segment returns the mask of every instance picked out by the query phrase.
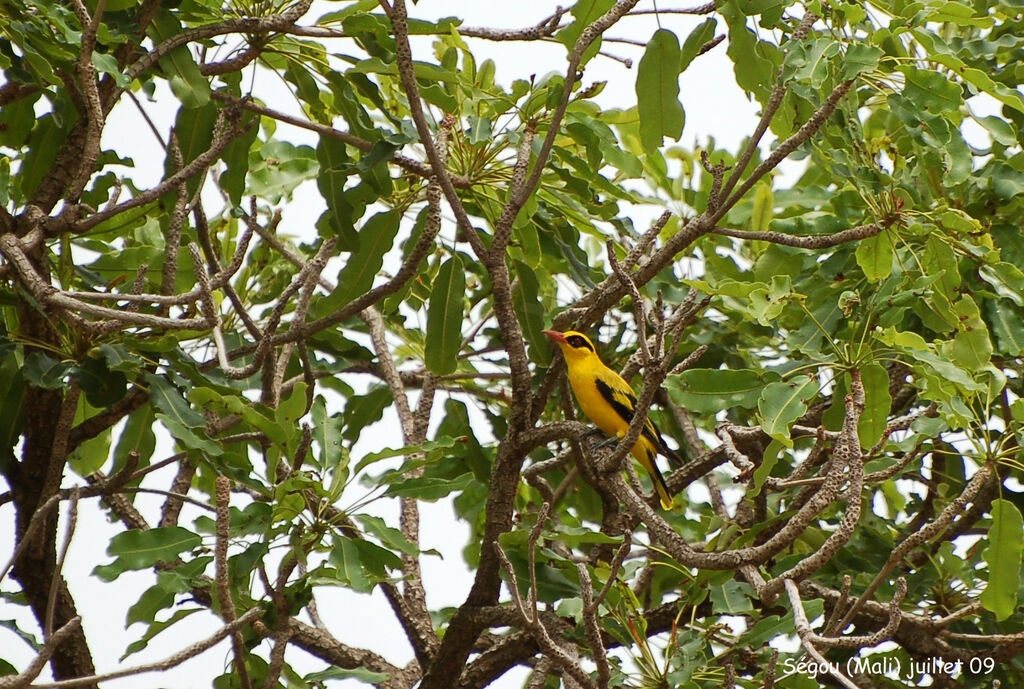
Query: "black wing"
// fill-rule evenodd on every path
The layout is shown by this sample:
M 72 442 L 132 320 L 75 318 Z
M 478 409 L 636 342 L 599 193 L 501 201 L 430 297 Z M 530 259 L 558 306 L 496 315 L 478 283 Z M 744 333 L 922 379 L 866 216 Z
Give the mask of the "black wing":
M 595 382 L 597 389 L 601 395 L 627 423 L 631 423 L 634 416 L 637 402 L 635 395 L 628 388 L 614 387 L 601 378 L 597 378 Z M 668 448 L 659 431 L 650 418 L 647 418 L 641 435 L 646 438 L 660 453 L 676 462 L 682 462 L 677 454 Z

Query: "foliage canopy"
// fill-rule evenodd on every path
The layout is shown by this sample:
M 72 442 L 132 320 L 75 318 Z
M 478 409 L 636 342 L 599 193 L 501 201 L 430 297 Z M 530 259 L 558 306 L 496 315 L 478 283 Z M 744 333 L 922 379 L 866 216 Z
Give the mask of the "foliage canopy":
M 0 0 L 0 316 L 0 509 L 13 563 L 2 572 L 4 606 L 28 606 L 37 628 L 0 621 L 32 644 L 38 664 L 0 657 L 1 686 L 29 686 L 48 659 L 53 676 L 98 686 L 97 669 L 62 565 L 75 510 L 103 510 L 122 526 L 93 575 L 113 587 L 125 571 L 151 572 L 153 586 L 128 607 L 125 625 L 143 624 L 128 658 L 199 610 L 219 619 L 233 659 L 214 687 L 314 687 L 343 677 L 386 688 L 483 687 L 520 665 L 530 667 L 529 687 L 914 687 L 929 673 L 936 687 L 1022 686 L 1020 438 L 1024 421 L 1024 243 L 1018 225 L 1024 199 L 1024 19 L 1015 0 L 847 1 L 727 0 L 684 11 L 660 8 L 660 29 L 635 48 L 636 102 L 600 107 L 600 65 L 640 1 L 581 0 L 520 31 L 409 19 L 404 0 L 339 2 L 317 18 L 309 3 Z M 603 359 L 635 382 L 640 402 L 690 459 L 667 476 L 677 507 L 661 512 L 623 461 L 644 415 L 620 444 L 602 445 L 574 415 L 560 360 L 540 331 L 549 327 L 600 332 Z M 681 146 L 688 97 L 677 80 L 709 51 L 724 51 L 735 66 L 735 83 L 763 109 L 740 148 Z M 430 609 L 421 564 L 420 505 L 446 499 L 470 534 L 463 552 L 474 581 L 457 608 Z M 328 629 L 354 623 L 314 606 L 328 586 L 356 596 L 380 590 L 415 659 L 403 666 L 388 660 L 391 650 L 341 643 Z M 475 56 L 472 39 L 563 43 L 567 59 L 558 72 L 535 78 Z M 111 110 L 153 99 L 176 112 L 173 132 L 111 132 Z M 314 185 L 327 208 L 302 238 L 278 231 L 302 185 Z M 135 164 L 122 137 L 157 139 L 166 158 L 158 179 Z M 261 101 L 258 81 L 273 77 L 288 85 L 295 107 Z M 394 442 L 365 443 L 383 417 L 398 419 Z M 838 667 L 817 675 L 794 668 L 796 661 L 826 658 Z M 791 182 L 773 175 L 787 157 L 804 165 Z M 650 207 L 664 212 L 648 227 L 630 220 Z M 292 126 L 314 133 L 315 146 L 295 142 Z M 139 494 L 159 493 L 160 509 L 141 508 Z M 296 664 L 293 646 L 310 653 L 318 665 Z

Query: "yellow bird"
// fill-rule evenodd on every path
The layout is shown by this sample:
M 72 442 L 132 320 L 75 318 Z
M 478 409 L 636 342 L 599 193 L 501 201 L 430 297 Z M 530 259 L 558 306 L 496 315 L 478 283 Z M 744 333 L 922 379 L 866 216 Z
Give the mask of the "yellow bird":
M 608 436 L 621 439 L 627 432 L 635 411 L 637 400 L 631 387 L 619 374 L 605 365 L 598 356 L 590 339 L 581 333 L 573 331 L 561 332 L 544 329 L 544 334 L 558 344 L 566 361 L 570 385 L 584 415 Z M 681 463 L 679 456 L 667 447 L 659 431 L 648 417 L 637 443 L 632 447 L 632 454 L 651 476 L 663 509 L 671 509 L 672 501 L 666 483 L 655 462 L 656 455 L 660 454 Z

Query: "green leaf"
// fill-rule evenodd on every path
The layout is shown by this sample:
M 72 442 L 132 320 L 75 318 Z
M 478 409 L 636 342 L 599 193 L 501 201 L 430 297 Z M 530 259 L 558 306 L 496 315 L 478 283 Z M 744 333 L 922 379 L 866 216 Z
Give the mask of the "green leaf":
M 388 571 L 402 568 L 402 559 L 389 550 L 369 541 L 362 539 L 353 539 L 359 554 L 360 563 L 368 575 L 376 581 L 386 580 L 388 576 Z
M 774 205 L 774 195 L 770 184 L 758 184 L 755 191 L 753 202 L 753 208 L 750 221 L 750 230 L 759 232 L 766 231 L 773 217 Z
M 881 364 L 874 363 L 863 367 L 860 372 L 865 396 L 865 407 L 858 423 L 858 433 L 861 446 L 866 449 L 874 446 L 881 438 L 887 424 L 887 419 L 891 406 L 891 396 L 889 390 L 889 377 L 885 368 Z
M 196 107 L 187 106 L 179 109 L 175 120 L 174 133 L 178 143 L 183 163 L 187 164 L 209 149 L 213 138 L 213 131 L 216 123 L 218 112 L 217 103 L 209 102 Z M 190 195 L 197 191 L 200 177 L 194 176 L 187 181 L 186 185 Z M 165 172 L 168 176 L 176 171 L 173 167 L 173 162 L 169 152 L 165 162 Z
M 1024 174 L 1005 163 L 990 164 L 985 170 L 990 181 L 991 187 L 998 199 L 1002 201 L 1009 201 L 1015 197 L 1024 193 Z
M 433 283 L 427 313 L 426 349 L 425 364 L 430 371 L 438 375 L 448 375 L 456 370 L 462 343 L 461 329 L 465 306 L 465 270 L 461 259 L 458 254 L 454 254 L 441 265 L 437 276 Z
M 613 537 L 586 527 L 575 527 L 564 525 L 560 525 L 554 528 L 557 534 L 556 537 L 559 543 L 564 543 L 570 547 L 575 548 L 587 545 L 606 544 L 622 545 L 622 537 Z
M 357 474 L 370 465 L 387 458 L 423 453 L 429 456 L 438 457 L 443 451 L 453 447 L 466 439 L 462 437 L 456 437 L 440 436 L 433 440 L 429 440 L 416 445 L 407 446 L 395 449 L 389 448 L 376 452 L 367 454 L 357 464 L 354 470 Z
M 692 412 L 703 414 L 714 413 L 735 408 L 751 409 L 756 406 L 767 380 L 776 379 L 776 375 L 748 369 L 733 370 L 727 369 L 688 369 L 676 376 L 666 379 L 665 386 L 672 400 Z
M 0 110 L 0 145 L 15 149 L 21 148 L 27 143 L 37 119 L 34 109 L 34 103 L 40 98 L 38 94 L 28 96 L 7 104 Z
M 794 78 L 801 81 L 807 81 L 814 88 L 819 88 L 827 78 L 831 59 L 840 51 L 840 44 L 831 38 L 821 37 L 802 43 L 788 55 L 786 60 L 787 68 L 792 69 Z
M 980 316 L 979 307 L 969 295 L 964 295 L 953 307 L 956 315 L 959 319 L 959 326 L 951 344 L 943 348 L 943 352 L 949 356 L 953 362 L 970 370 L 979 370 L 988 365 L 993 351 L 986 324 Z
M 863 271 L 866 278 L 871 282 L 877 282 L 889 276 L 891 272 L 894 253 L 892 241 L 887 232 L 882 232 L 877 235 L 861 240 L 858 245 L 855 253 L 857 262 Z
M 963 92 L 960 86 L 952 82 L 944 75 L 934 71 L 918 69 L 908 65 L 897 66 L 897 70 L 905 75 L 904 97 L 926 111 L 935 113 L 959 110 L 963 102 Z
M 174 94 L 187 109 L 199 108 L 210 102 L 210 84 L 202 74 L 186 44 L 172 50 L 160 59 L 160 66 L 169 77 L 168 81 Z M 158 45 L 182 33 L 184 29 L 179 21 L 171 11 L 161 8 L 152 19 L 146 30 L 147 35 Z
M 1001 118 L 994 116 L 978 117 L 977 122 L 984 127 L 995 142 L 1005 146 L 1014 146 L 1017 142 L 1016 136 L 1012 124 Z
M 137 353 L 134 353 L 126 347 L 122 345 L 105 343 L 100 345 L 100 350 L 104 357 L 110 370 L 117 371 L 133 376 L 138 373 L 140 366 L 140 359 Z
M 105 358 L 88 358 L 74 367 L 71 371 L 72 376 L 83 391 L 89 404 L 98 408 L 106 407 L 122 399 L 127 391 L 127 378 L 122 371 L 111 371 L 108 367 Z
M 14 459 L 13 448 L 21 434 L 24 426 L 26 385 L 23 376 L 23 370 L 18 367 L 17 358 L 11 353 L 0 359 L 0 470 L 6 471 L 8 462 Z
M 908 331 L 898 331 L 893 327 L 888 327 L 876 335 L 878 340 L 891 347 L 895 347 L 907 349 L 928 350 L 929 348 L 927 341 L 917 333 Z
M 987 536 L 987 546 L 981 554 L 988 566 L 988 583 L 979 600 L 983 607 L 993 613 L 999 621 L 1005 620 L 1016 611 L 1018 590 L 1020 583 L 1024 527 L 1021 514 L 1017 507 L 1007 499 L 994 499 L 991 508 L 992 521 Z
M 929 350 L 918 350 L 910 349 L 905 352 L 920 365 L 917 370 L 924 377 L 932 377 L 936 380 L 956 386 L 969 398 L 973 396 L 973 393 L 985 390 L 986 386 L 974 380 L 968 372 L 945 356 L 940 356 Z
M 747 24 L 747 20 L 741 3 L 725 3 L 717 6 L 717 10 L 726 21 L 728 27 L 727 56 L 731 59 L 737 84 L 745 91 L 754 95 L 760 103 L 765 104 L 770 95 L 782 57 L 781 50 L 766 41 L 759 40 L 754 32 Z
M 210 405 L 216 405 L 228 413 L 237 414 L 245 421 L 266 434 L 269 439 L 280 446 L 285 446 L 290 438 L 297 437 L 297 428 L 285 428 L 280 424 L 263 412 L 268 410 L 263 406 L 254 405 L 243 396 L 229 394 L 223 395 L 209 387 L 197 387 L 190 390 L 190 397 L 193 403 L 202 408 L 206 408 Z
M 473 473 L 465 473 L 453 479 L 428 477 L 411 478 L 390 486 L 384 495 L 395 497 L 410 497 L 432 502 L 442 498 L 454 492 L 462 491 L 474 481 Z
M 367 576 L 363 569 L 359 550 L 352 538 L 336 535 L 333 542 L 333 546 L 329 560 L 338 570 L 338 580 L 343 584 L 359 592 L 368 593 L 373 589 L 374 585 Z
M 771 326 L 773 322 L 783 311 L 788 302 L 795 298 L 799 299 L 800 295 L 794 291 L 791 277 L 787 275 L 773 275 L 769 286 L 762 283 L 746 283 L 743 288 L 756 287 L 747 294 L 750 302 L 747 310 L 762 326 Z
M 7 629 L 20 638 L 36 652 L 40 651 L 44 645 L 30 632 L 24 630 L 19 627 L 18 620 L 14 619 L 0 619 L 0 628 Z M 0 667 L 0 676 L 4 676 L 7 674 Z M 17 670 L 15 672 L 10 674 L 17 674 Z
M 162 586 L 157 585 L 148 589 L 127 611 L 125 623 L 126 627 L 138 622 L 150 623 L 154 621 L 157 613 L 164 609 L 172 606 L 175 599 L 175 592 L 165 590 Z
M 754 595 L 752 587 L 745 582 L 727 581 L 723 585 L 711 587 L 711 599 L 715 613 L 734 615 L 742 614 L 754 610 L 751 599 Z
M 321 137 L 316 150 L 316 156 L 320 168 L 317 177 L 317 186 L 328 207 L 316 224 L 321 236 L 334 236 L 339 238 L 342 250 L 354 251 L 360 244 L 353 223 L 354 208 L 352 202 L 346 195 L 346 183 L 352 171 L 350 158 L 345 143 L 329 137 Z
M 1019 356 L 1024 355 L 1024 319 L 1019 310 L 1015 309 L 1013 305 L 1004 300 L 991 300 L 986 302 L 989 319 L 992 325 L 994 335 L 999 345 L 999 350 L 1010 356 Z
M 765 645 L 775 638 L 792 633 L 793 623 L 787 616 L 769 615 L 761 618 L 744 632 L 740 638 L 739 642 L 757 648 Z
M 150 388 L 150 400 L 154 407 L 175 423 L 184 427 L 199 428 L 205 427 L 206 422 L 204 417 L 190 406 L 188 402 L 176 387 L 164 378 L 150 373 L 144 373 L 143 377 Z
M 116 557 L 115 563 L 98 567 L 93 572 L 107 581 L 112 581 L 122 571 L 148 568 L 160 562 L 173 563 L 180 554 L 197 548 L 203 543 L 200 536 L 180 526 L 152 528 L 144 531 L 134 530 L 125 531 L 114 536 L 107 549 L 107 553 Z
M 691 31 L 685 40 L 680 52 L 680 58 L 679 73 L 685 71 L 692 62 L 698 55 L 705 45 L 714 38 L 717 25 L 717 20 L 714 18 L 708 18 Z
M 683 108 L 679 101 L 679 69 L 681 62 L 681 52 L 677 37 L 671 31 L 659 29 L 649 41 L 638 67 L 636 89 L 641 143 L 647 152 L 653 152 L 660 148 L 664 135 L 678 141 L 682 133 L 685 118 Z
M 203 431 L 199 429 L 194 429 L 184 425 L 174 418 L 162 413 L 157 413 L 155 417 L 170 433 L 178 441 L 186 448 L 198 450 L 210 456 L 220 456 L 224 450 L 214 441 L 200 435 Z
M 468 119 L 469 123 L 468 138 L 469 143 L 474 145 L 482 143 L 488 142 L 492 139 L 493 135 L 492 127 L 493 123 L 490 118 L 472 115 L 468 115 Z
M 825 411 L 822 416 L 822 423 L 827 430 L 837 431 L 841 429 L 845 420 L 845 398 L 849 391 L 850 387 L 850 374 L 847 372 L 835 378 L 833 387 L 831 393 L 832 400 L 830 405 Z
M 149 625 L 148 629 L 140 639 L 131 643 L 126 649 L 125 654 L 118 660 L 123 661 L 128 657 L 146 648 L 149 641 L 166 629 L 172 626 L 179 621 L 201 610 L 200 608 L 192 608 L 178 610 L 165 621 L 155 621 Z
M 531 360 L 541 366 L 550 366 L 552 352 L 548 339 L 542 333 L 547 315 L 540 297 L 540 287 L 536 272 L 521 261 L 516 261 L 515 266 L 518 283 L 513 293 L 513 307 L 521 325 L 524 339 L 531 345 L 528 350 Z
M 950 0 L 946 0 L 942 3 L 938 3 L 934 9 L 922 18 L 922 22 L 951 23 L 962 26 L 972 26 L 984 28 L 991 28 L 993 23 L 992 17 L 976 13 L 974 9 L 964 4 Z
M 65 377 L 74 365 L 70 362 L 60 361 L 51 358 L 48 354 L 38 351 L 33 351 L 25 359 L 22 375 L 28 384 L 42 389 L 53 390 L 65 388 Z
M 34 195 L 43 179 L 50 169 L 57 156 L 60 145 L 64 138 L 62 128 L 57 123 L 54 114 L 47 114 L 37 119 L 31 133 L 28 145 L 28 151 L 22 160 L 17 178 L 20 183 L 22 198 L 29 199 Z
M 306 397 L 307 385 L 304 381 L 295 385 L 291 393 L 286 399 L 281 401 L 276 409 L 274 409 L 274 419 L 277 425 L 284 427 L 294 427 L 296 423 L 306 412 Z
M 344 414 L 345 426 L 343 437 L 348 441 L 353 442 L 358 439 L 363 428 L 368 425 L 377 421 L 382 417 L 384 409 L 388 407 L 393 401 L 390 389 L 386 386 L 381 385 L 370 388 L 364 395 L 350 398 L 345 408 Z
M 758 410 L 761 421 L 760 425 L 766 433 L 790 449 L 794 446 L 789 436 L 789 430 L 793 423 L 807 411 L 807 401 L 818 393 L 819 385 L 816 377 L 805 377 L 794 381 L 775 381 L 764 388 L 758 401 Z
M 70 465 L 75 472 L 82 476 L 89 476 L 100 470 L 109 458 L 112 432 L 109 428 L 98 435 L 83 442 L 72 454 L 70 458 Z
M 355 516 L 367 532 L 375 536 L 387 547 L 411 555 L 419 554 L 419 548 L 408 540 L 399 529 L 388 526 L 383 519 L 371 515 L 361 514 Z
M 357 680 L 368 685 L 382 685 L 388 683 L 391 678 L 389 674 L 371 671 L 365 668 L 346 669 L 335 667 L 333 668 L 308 674 L 303 677 L 304 681 L 311 684 L 318 684 L 327 680 L 340 679 L 338 680 L 351 679 Z
M 884 53 L 880 48 L 862 43 L 856 43 L 848 48 L 842 63 L 842 67 L 840 71 L 839 80 L 844 81 L 854 78 L 863 73 L 874 71 L 878 66 L 879 60 Z
M 100 53 L 94 51 L 92 54 L 92 62 L 97 71 L 104 74 L 109 74 L 120 88 L 128 88 L 130 85 L 130 80 L 118 68 L 117 59 L 111 54 Z
M 926 268 L 929 274 L 939 277 L 935 284 L 942 292 L 946 298 L 951 300 L 956 298 L 956 294 L 961 283 L 961 278 L 958 267 L 958 262 L 955 254 L 949 245 L 932 235 L 928 237 L 926 244 L 925 258 Z
M 314 150 L 308 146 L 297 146 L 285 141 L 272 140 L 254 150 L 251 156 L 249 171 L 249 192 L 275 204 L 285 198 L 291 198 L 294 191 L 302 182 L 316 177 L 319 169 Z
M 246 180 L 249 169 L 249 153 L 256 140 L 259 130 L 258 121 L 253 126 L 249 126 L 242 134 L 231 141 L 223 152 L 222 157 L 226 165 L 224 172 L 220 175 L 219 182 L 233 205 L 240 206 L 246 186 Z M 246 122 L 251 122 L 254 118 L 250 117 Z
M 399 211 L 393 210 L 375 214 L 363 224 L 358 233 L 359 246 L 351 255 L 339 274 L 337 287 L 327 300 L 331 308 L 339 308 L 371 289 L 374 279 L 380 272 L 383 265 L 383 257 L 392 247 L 399 228 L 401 216 Z
M 347 457 L 342 442 L 342 431 L 345 424 L 341 414 L 327 416 L 326 402 L 323 396 L 318 395 L 315 400 L 311 411 L 314 424 L 314 432 L 313 439 L 319 447 L 318 460 L 322 468 L 328 468 L 338 471 L 346 471 L 346 467 L 341 467 L 342 459 Z
M 994 264 L 988 264 L 980 266 L 978 272 L 979 276 L 989 283 L 1001 297 L 1005 297 L 1011 300 L 1018 306 L 1024 306 L 1024 271 L 1009 262 L 999 262 Z
M 754 471 L 753 480 L 753 489 L 750 495 L 755 495 L 759 494 L 765 481 L 771 474 L 774 467 L 778 462 L 783 446 L 778 440 L 772 439 L 764 450 L 761 462 Z
M 555 38 L 566 46 L 570 54 L 584 29 L 609 11 L 615 5 L 615 0 L 579 0 L 573 4 L 570 14 L 576 19 L 570 25 L 555 34 Z M 581 65 L 586 64 L 599 50 L 601 39 L 597 38 L 582 55 Z

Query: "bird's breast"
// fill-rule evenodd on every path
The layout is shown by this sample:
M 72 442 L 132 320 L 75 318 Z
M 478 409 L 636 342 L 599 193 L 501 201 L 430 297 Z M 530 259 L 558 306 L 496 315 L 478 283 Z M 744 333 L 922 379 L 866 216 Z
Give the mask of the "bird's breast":
M 603 397 L 597 388 L 594 376 L 588 373 L 570 375 L 570 384 L 583 414 L 603 432 L 607 435 L 614 437 L 628 429 L 628 424 Z

